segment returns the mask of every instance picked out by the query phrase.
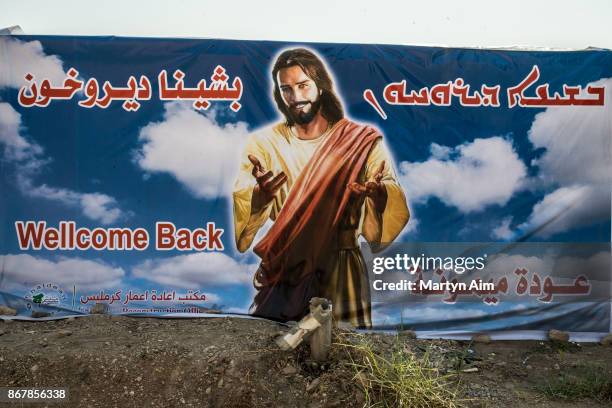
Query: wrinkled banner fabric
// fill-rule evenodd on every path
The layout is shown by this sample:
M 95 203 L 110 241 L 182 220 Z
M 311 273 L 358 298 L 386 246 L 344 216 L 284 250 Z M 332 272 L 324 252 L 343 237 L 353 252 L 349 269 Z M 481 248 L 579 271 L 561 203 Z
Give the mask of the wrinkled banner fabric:
M 503 339 L 540 338 L 550 329 L 568 330 L 576 340 L 594 340 L 610 331 L 612 136 L 612 54 L 609 50 L 549 51 L 461 49 L 408 46 L 179 39 L 51 36 L 4 36 L 0 38 L 0 302 L 4 319 L 52 319 L 98 312 L 141 316 L 184 317 L 231 315 L 289 321 L 305 316 L 311 297 L 325 297 L 332 301 L 335 321 L 361 329 L 393 331 L 411 329 L 423 337 L 460 337 L 485 331 Z

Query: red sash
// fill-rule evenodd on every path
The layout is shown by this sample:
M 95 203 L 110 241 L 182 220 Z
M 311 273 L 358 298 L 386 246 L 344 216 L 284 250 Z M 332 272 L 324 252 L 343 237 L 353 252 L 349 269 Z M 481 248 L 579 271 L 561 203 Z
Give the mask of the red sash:
M 254 302 L 255 314 L 284 319 L 296 317 L 292 315 L 307 309 L 309 299 L 302 299 L 315 294 L 317 288 L 297 289 L 305 284 L 312 287 L 312 279 L 320 265 L 325 264 L 325 260 L 337 237 L 339 223 L 350 197 L 347 184 L 356 181 L 366 162 L 368 155 L 376 140 L 383 136 L 375 129 L 366 125 L 360 125 L 346 119 L 341 119 L 320 145 L 291 188 L 288 196 L 272 227 L 263 239 L 255 246 L 254 251 L 262 260 L 256 278 L 261 286 Z M 284 293 L 280 298 L 276 295 L 272 296 L 276 299 L 272 308 L 264 306 L 270 299 L 274 287 L 282 284 Z M 293 312 L 283 313 L 272 309 L 292 309 Z M 291 287 L 295 288 L 300 294 L 291 294 Z M 283 305 L 285 301 L 293 304 Z

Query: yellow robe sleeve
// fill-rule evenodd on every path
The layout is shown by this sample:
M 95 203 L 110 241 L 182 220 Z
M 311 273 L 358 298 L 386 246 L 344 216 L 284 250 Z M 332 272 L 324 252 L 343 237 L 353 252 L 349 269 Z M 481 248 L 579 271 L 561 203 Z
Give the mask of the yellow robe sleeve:
M 272 202 L 267 205 L 257 212 L 252 214 L 251 205 L 251 201 L 253 192 L 256 182 L 252 174 L 253 164 L 249 161 L 248 156 L 250 154 L 258 158 L 259 160 L 266 169 L 270 169 L 270 156 L 262 141 L 252 134 L 248 139 L 246 147 L 242 155 L 240 165 L 238 176 L 234 186 L 233 195 L 233 206 L 234 230 L 237 249 L 241 252 L 245 252 L 250 247 L 257 232 L 265 223 L 270 216 L 272 208 Z
M 404 192 L 398 182 L 393 166 L 393 161 L 383 144 L 381 139 L 374 145 L 367 159 L 365 175 L 365 181 L 373 179 L 375 173 L 383 160 L 385 161 L 384 174 L 382 181 L 386 187 L 387 195 L 387 202 L 384 211 L 381 213 L 377 210 L 372 199 L 366 198 L 364 204 L 364 208 L 361 233 L 368 242 L 376 248 L 378 244 L 387 244 L 392 242 L 400 233 L 408 221 L 410 216 Z

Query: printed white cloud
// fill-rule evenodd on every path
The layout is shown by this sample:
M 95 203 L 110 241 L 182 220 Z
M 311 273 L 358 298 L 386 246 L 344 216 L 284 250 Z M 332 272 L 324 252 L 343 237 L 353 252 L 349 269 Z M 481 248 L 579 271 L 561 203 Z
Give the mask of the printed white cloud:
M 528 256 L 517 254 L 507 255 L 509 254 L 501 254 L 489 258 L 486 265 L 486 273 L 482 277 L 483 279 L 494 278 L 498 279 L 505 275 L 509 280 L 509 287 L 516 287 L 514 279 L 518 279 L 514 273 L 516 269 L 526 269 L 531 272 L 536 272 L 541 275 L 548 275 L 552 274 L 555 260 L 551 254 L 540 256 Z
M 5 102 L 0 102 L 0 144 L 4 146 L 3 153 L 4 159 L 10 161 L 18 161 L 35 159 L 38 155 L 42 153 L 42 148 L 36 144 L 30 142 L 20 135 L 21 121 L 21 117 L 19 113 L 13 109 L 11 105 Z
M 410 211 L 410 218 L 408 222 L 400 234 L 400 237 L 417 231 L 420 223 L 419 219 L 415 217 L 414 210 L 413 212 L 411 208 Z
M 510 225 L 512 221 L 513 217 L 510 216 L 502 219 L 501 225 L 493 229 L 492 234 L 493 237 L 498 239 L 509 240 L 514 236 L 514 232 L 510 229 Z
M 597 80 L 589 85 L 606 87 L 605 106 L 580 106 L 552 107 L 537 115 L 529 132 L 529 138 L 535 147 L 546 149 L 543 155 L 532 163 L 538 166 L 540 183 L 546 187 L 554 189 L 535 205 L 529 218 L 519 228 L 526 232 L 535 230 L 537 235 L 547 237 L 553 234 L 608 219 L 611 213 L 612 173 L 612 113 L 609 108 L 612 104 L 612 78 Z
M 113 197 L 100 193 L 82 193 L 67 189 L 61 188 L 50 187 L 44 184 L 39 186 L 31 186 L 27 189 L 27 184 L 21 186 L 22 192 L 29 196 L 59 202 L 68 206 L 79 208 L 83 214 L 88 218 L 99 222 L 105 225 L 111 224 L 130 215 L 130 214 L 119 209 L 116 201 Z M 23 184 L 29 180 L 22 180 Z
M 117 207 L 117 203 L 114 198 L 102 193 L 79 193 L 79 203 L 84 215 L 91 219 L 98 220 L 104 224 L 110 224 L 121 218 L 125 214 Z
M 166 103 L 163 121 L 148 124 L 140 132 L 139 139 L 143 144 L 136 154 L 136 162 L 145 171 L 151 173 L 168 173 L 180 182 L 196 197 L 213 198 L 229 194 L 237 174 L 239 160 L 248 132 L 246 124 L 241 122 L 234 124 L 219 125 L 214 118 L 214 113 L 206 115 L 197 112 L 185 103 Z
M 542 200 L 535 204 L 527 221 L 519 226 L 520 231 L 535 231 L 536 235 L 547 238 L 553 234 L 566 231 L 579 226 L 584 226 L 610 218 L 611 191 L 609 186 L 573 185 L 568 187 L 561 187 L 546 195 Z
M 52 84 L 61 84 L 66 76 L 62 66 L 62 61 L 56 55 L 46 55 L 40 42 L 36 41 L 25 42 L 8 36 L 0 36 L 0 82 L 0 88 L 5 87 L 20 88 L 28 83 L 23 77 L 28 73 L 33 74 L 36 80 L 49 79 Z
M 612 78 L 600 80 L 589 85 L 606 87 L 605 106 L 578 106 L 552 107 L 537 115 L 528 133 L 529 139 L 536 148 L 546 148 L 545 153 L 533 163 L 540 168 L 540 177 L 546 179 L 551 183 L 558 183 L 564 185 L 592 183 L 596 184 L 610 182 L 612 175 L 611 147 L 612 143 L 612 117 L 610 109 L 612 102 Z
M 125 273 L 122 268 L 112 266 L 101 261 L 78 258 L 59 257 L 53 260 L 49 260 L 27 254 L 10 255 L 0 255 L 0 262 L 3 266 L 4 278 L 11 285 L 29 285 L 41 283 L 57 283 L 65 289 L 76 285 L 78 290 L 98 290 L 102 288 L 112 288 L 120 285 Z
M 44 167 L 51 159 L 44 157 L 42 147 L 35 143 L 30 141 L 22 135 L 23 127 L 20 114 L 8 103 L 0 102 L 0 145 L 3 149 L 3 158 L 8 162 L 14 164 L 16 171 L 16 180 L 18 188 L 26 196 L 59 202 L 70 207 L 78 208 L 87 218 L 106 224 L 110 224 L 129 215 L 119 209 L 116 200 L 108 195 L 96 192 L 90 193 L 84 193 L 64 188 L 54 187 L 46 185 L 36 185 L 34 181 L 35 176 L 42 171 Z
M 511 142 L 501 137 L 482 138 L 451 148 L 432 144 L 431 149 L 432 155 L 427 161 L 419 163 L 400 162 L 400 181 L 412 203 L 423 203 L 432 197 L 437 197 L 448 206 L 453 206 L 465 213 L 483 210 L 487 206 L 495 204 L 503 205 L 519 190 L 525 186 L 526 167 L 514 150 Z
M 199 252 L 190 254 L 144 261 L 133 268 L 132 272 L 133 276 L 165 285 L 191 289 L 200 288 L 205 291 L 210 286 L 241 284 L 251 285 L 253 276 L 258 265 L 242 263 L 223 253 L 217 252 Z
M 432 143 L 430 146 L 430 152 L 432 157 L 439 160 L 447 160 L 450 156 L 451 152 L 452 154 L 453 149 L 447 146 L 440 145 L 436 143 Z

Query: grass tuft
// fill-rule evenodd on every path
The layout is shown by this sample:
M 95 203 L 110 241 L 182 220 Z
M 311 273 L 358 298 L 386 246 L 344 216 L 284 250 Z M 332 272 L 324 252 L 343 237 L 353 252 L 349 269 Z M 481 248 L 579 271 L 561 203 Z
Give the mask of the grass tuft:
M 547 381 L 537 386 L 538 390 L 551 399 L 573 400 L 585 398 L 589 398 L 601 402 L 607 402 L 612 401 L 612 376 L 604 370 L 591 367 L 585 367 L 577 373 L 571 374 L 563 374 L 557 379 Z
M 461 400 L 459 396 L 459 387 L 454 374 L 440 374 L 430 359 L 429 350 L 419 357 L 396 344 L 389 353 L 382 355 L 375 351 L 373 343 L 365 337 L 357 334 L 352 341 L 337 343 L 348 351 L 350 364 L 353 368 L 355 373 L 354 378 L 365 394 L 365 407 L 453 408 L 462 407 L 465 400 Z

